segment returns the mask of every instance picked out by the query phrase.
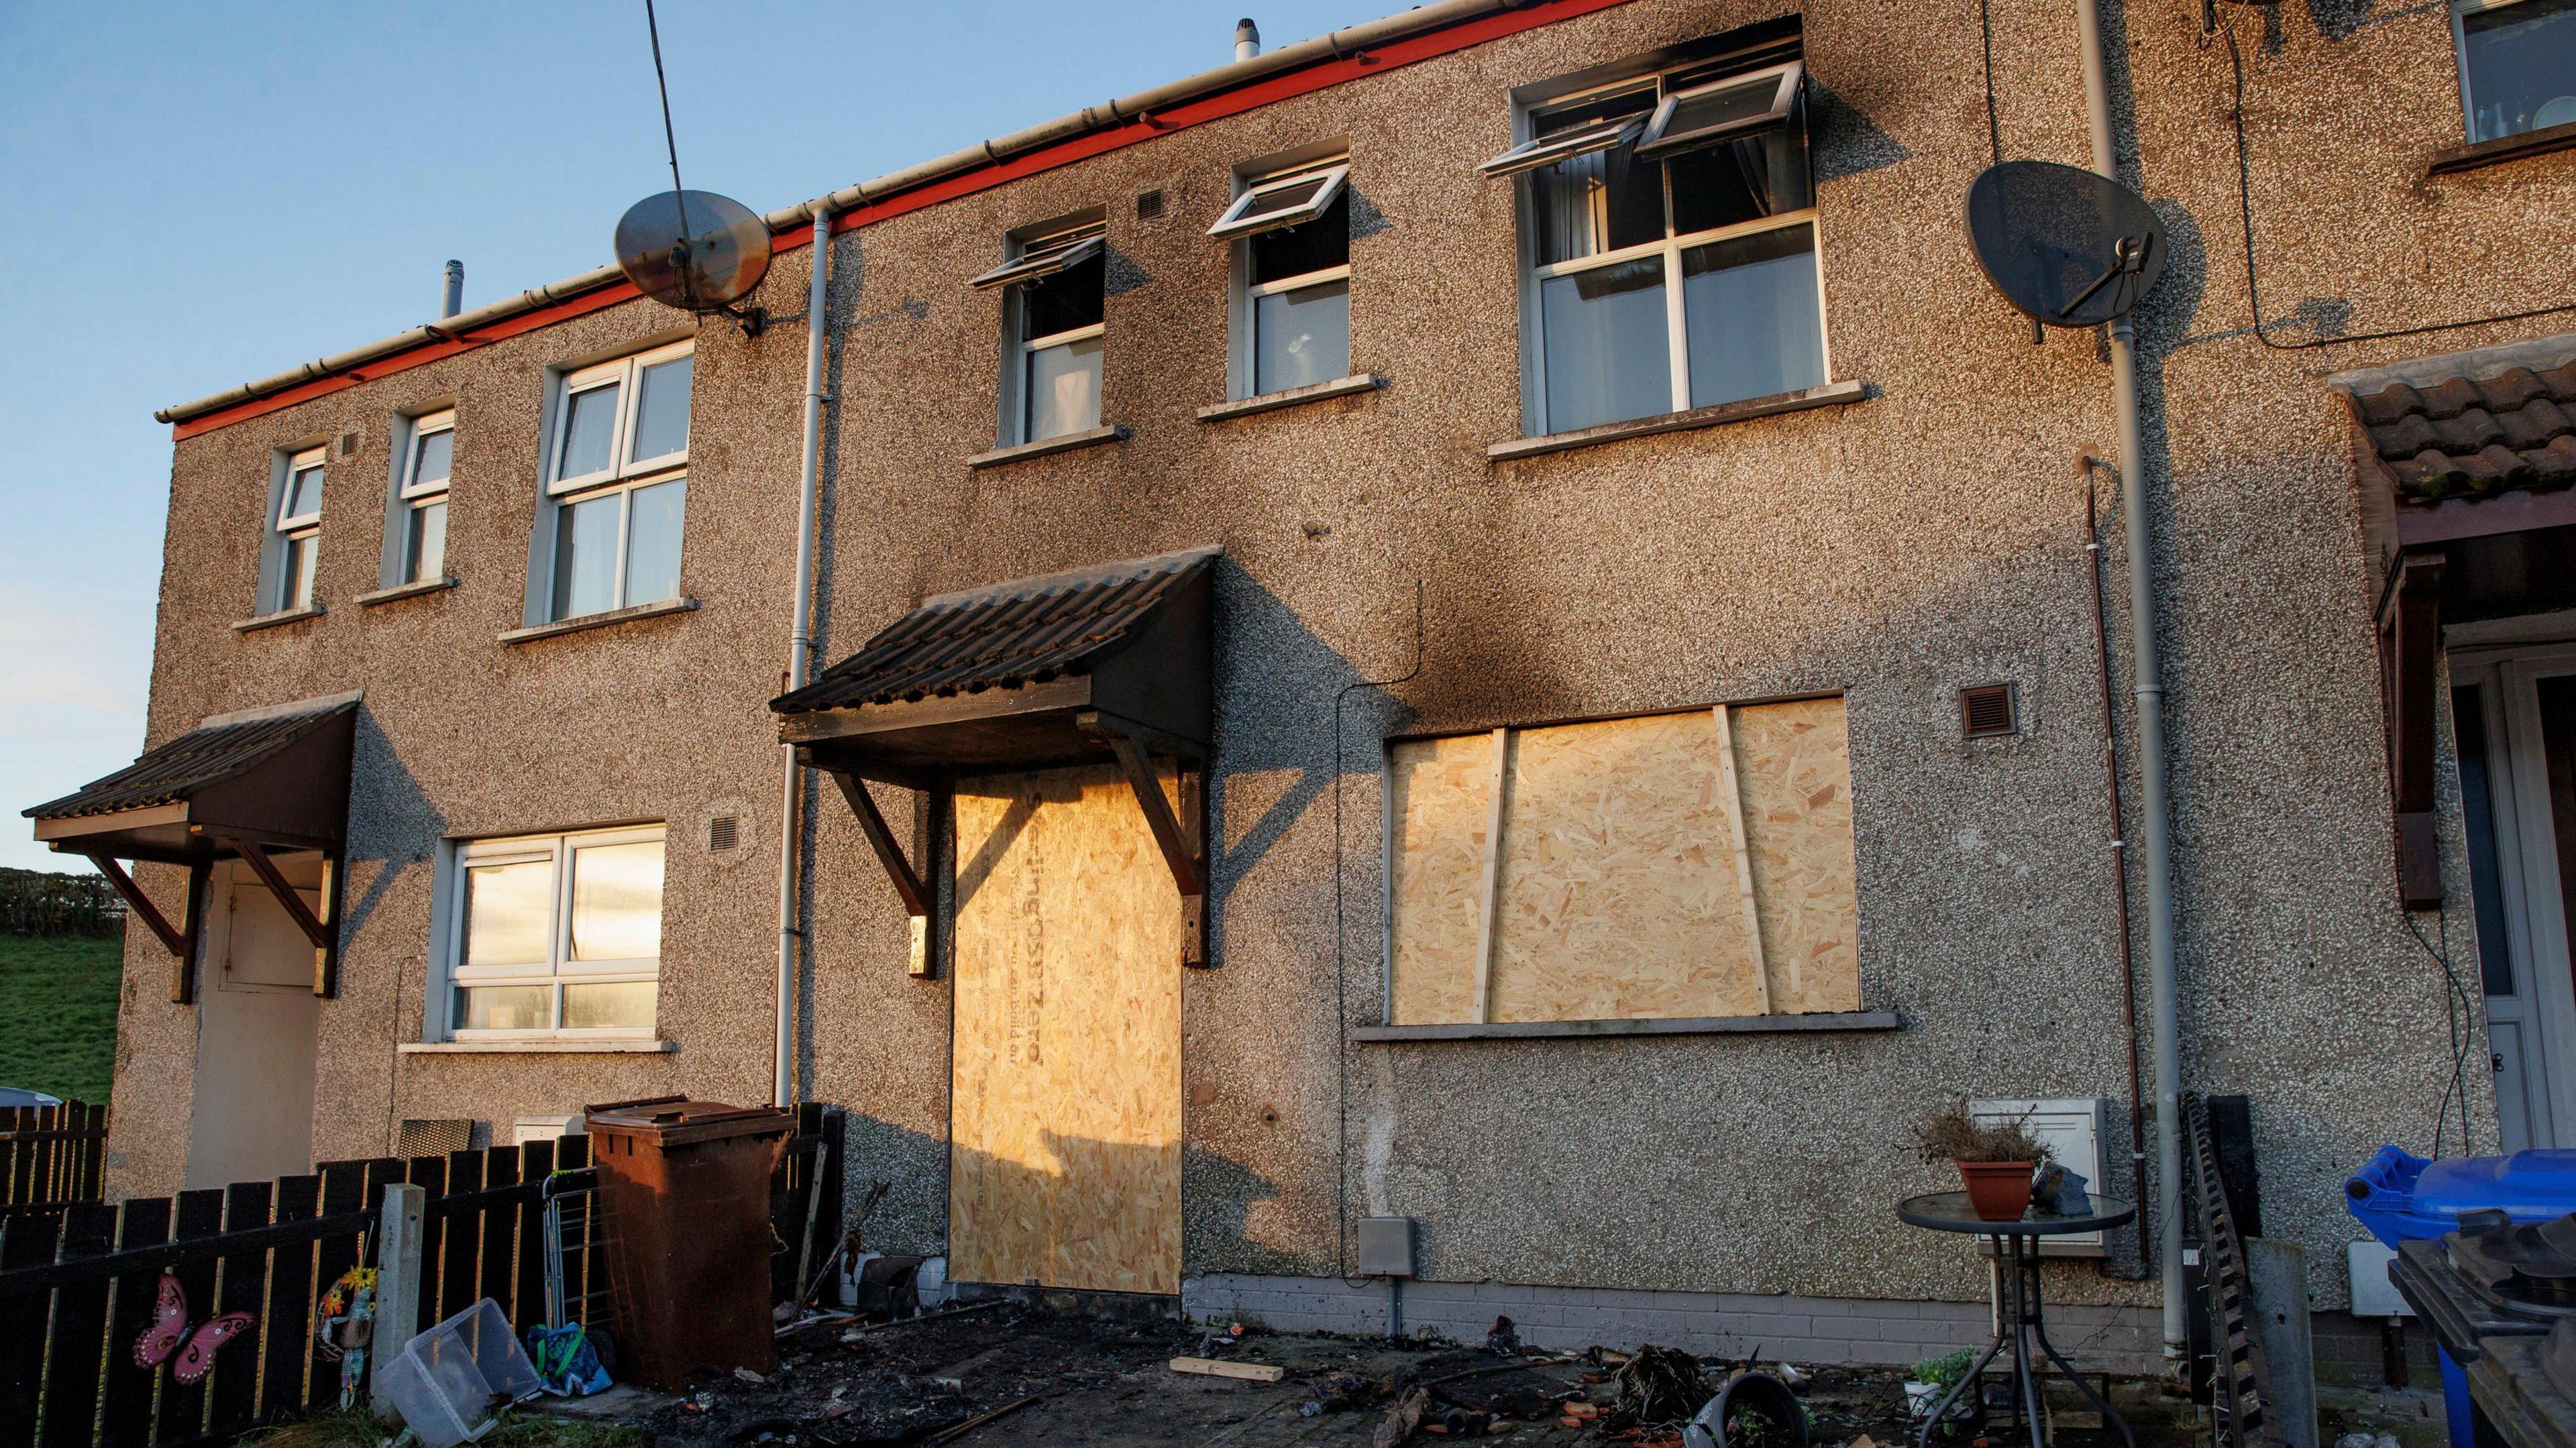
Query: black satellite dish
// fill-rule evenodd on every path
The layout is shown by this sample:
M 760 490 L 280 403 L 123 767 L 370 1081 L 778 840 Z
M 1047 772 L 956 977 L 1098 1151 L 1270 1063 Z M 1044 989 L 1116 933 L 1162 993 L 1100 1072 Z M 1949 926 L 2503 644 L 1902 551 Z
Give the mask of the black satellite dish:
M 767 322 L 763 310 L 735 305 L 761 282 L 771 259 L 770 232 L 764 220 L 739 203 L 715 193 L 690 190 L 659 193 L 637 203 L 620 219 L 613 240 L 619 266 L 643 294 L 665 304 L 700 315 L 719 314 L 735 317 L 755 336 Z
M 1969 189 L 1966 206 L 1969 232 L 1980 263 L 1990 281 L 2011 303 L 2039 323 L 2066 328 L 2090 328 L 2128 314 L 2161 276 L 2168 242 L 2161 221 L 2142 198 L 2121 184 L 2081 168 L 2035 159 L 1999 163 L 1978 176 Z

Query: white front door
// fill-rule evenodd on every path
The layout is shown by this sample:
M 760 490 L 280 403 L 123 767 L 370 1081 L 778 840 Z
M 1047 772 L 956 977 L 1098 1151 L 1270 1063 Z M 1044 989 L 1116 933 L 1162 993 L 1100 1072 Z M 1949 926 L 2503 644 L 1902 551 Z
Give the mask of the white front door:
M 199 980 L 199 1031 L 185 1187 L 192 1189 L 305 1173 L 311 1170 L 319 1000 L 314 994 L 316 949 L 257 875 L 236 860 L 218 864 L 209 878 Z M 282 854 L 272 857 L 311 910 L 321 914 L 322 857 Z
M 2576 972 L 2571 972 L 2569 921 L 2576 912 L 2576 643 L 2453 653 L 2453 704 L 2474 887 L 2483 989 L 2490 1031 L 2503 1150 L 2576 1144 Z

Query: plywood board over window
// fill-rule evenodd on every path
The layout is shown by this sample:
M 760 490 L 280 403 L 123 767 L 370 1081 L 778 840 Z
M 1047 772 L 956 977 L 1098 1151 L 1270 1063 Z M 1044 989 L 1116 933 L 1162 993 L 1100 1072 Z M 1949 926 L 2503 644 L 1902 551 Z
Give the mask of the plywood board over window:
M 1392 1024 L 1441 1024 L 1706 1017 L 1857 1010 L 1858 995 L 1848 756 L 1843 700 L 1829 697 L 1403 742 L 1390 750 Z

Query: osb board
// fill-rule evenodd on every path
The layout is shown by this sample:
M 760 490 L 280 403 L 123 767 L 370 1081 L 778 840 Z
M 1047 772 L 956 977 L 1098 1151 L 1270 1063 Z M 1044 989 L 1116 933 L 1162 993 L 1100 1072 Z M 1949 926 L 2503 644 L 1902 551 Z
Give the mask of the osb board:
M 1506 792 L 1490 1021 L 1508 1022 L 1742 1015 L 1761 1011 L 1737 883 L 1713 718 L 1693 712 L 1516 732 Z
M 1393 825 L 1391 897 L 1395 903 L 1392 939 L 1393 1022 L 1405 1024 L 1451 1024 L 1477 1021 L 1473 992 L 1494 748 L 1490 733 L 1402 742 L 1390 751 L 1388 784 Z
M 1707 710 L 1513 732 L 1507 761 L 1491 997 L 1480 1018 L 1474 988 L 1494 745 L 1490 733 L 1402 743 L 1391 752 L 1393 1023 L 1431 1024 L 1748 1015 L 1762 1010 L 1742 911 L 1714 717 Z M 1842 700 L 1829 698 L 1730 709 L 1738 778 L 1773 1013 L 1858 1009 L 1848 765 Z
M 1733 710 L 1734 738 L 1745 803 L 1756 896 L 1776 1013 L 1846 1012 L 1859 1008 L 1849 757 L 1844 700 L 1828 697 Z
M 1179 1287 L 1181 1147 L 1180 1012 L 1182 921 L 1175 883 L 1129 787 L 1114 767 L 965 780 L 957 798 L 958 879 L 955 939 L 950 1271 L 959 1280 L 1169 1295 Z

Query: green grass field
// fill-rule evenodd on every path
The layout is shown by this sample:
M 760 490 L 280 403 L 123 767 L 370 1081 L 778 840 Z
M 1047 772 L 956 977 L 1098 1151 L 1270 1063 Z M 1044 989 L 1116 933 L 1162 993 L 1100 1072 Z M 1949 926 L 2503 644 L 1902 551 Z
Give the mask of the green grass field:
M 0 1084 L 101 1104 L 108 1102 L 112 1081 L 122 946 L 118 939 L 0 935 Z

